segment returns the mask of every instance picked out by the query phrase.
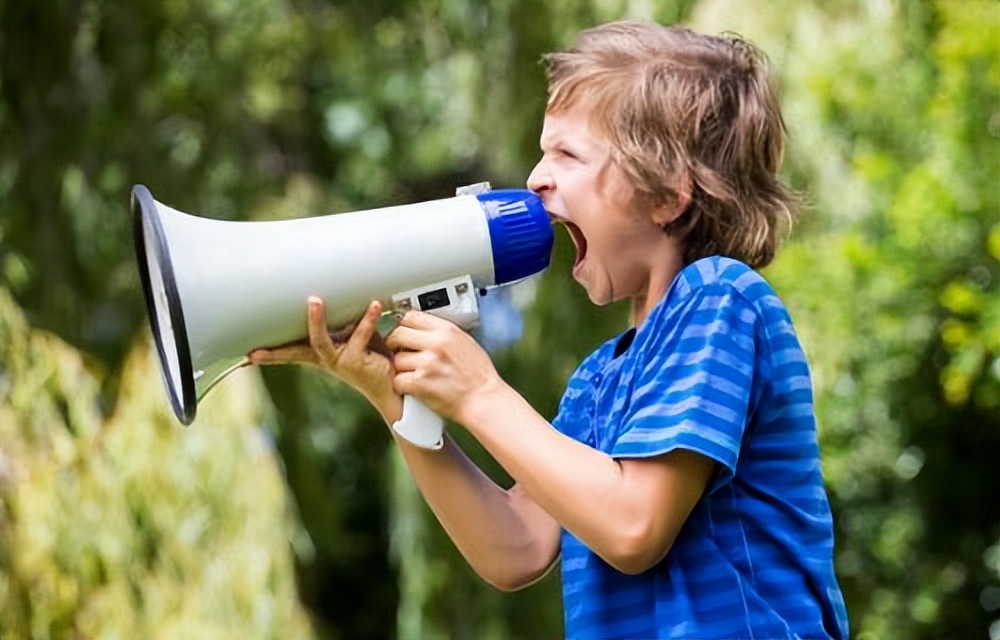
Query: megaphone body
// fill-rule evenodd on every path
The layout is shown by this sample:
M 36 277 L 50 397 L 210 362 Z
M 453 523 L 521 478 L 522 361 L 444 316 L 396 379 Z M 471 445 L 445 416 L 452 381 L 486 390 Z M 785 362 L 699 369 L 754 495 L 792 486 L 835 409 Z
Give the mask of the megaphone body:
M 154 200 L 146 186 L 134 186 L 131 203 L 135 248 L 149 317 L 164 379 L 174 413 L 184 425 L 194 421 L 198 401 L 229 372 L 246 363 L 246 353 L 256 348 L 274 346 L 303 338 L 307 332 L 305 299 L 313 295 L 325 299 L 329 326 L 340 327 L 361 316 L 371 300 L 380 300 L 387 309 L 417 308 L 452 319 L 467 329 L 478 321 L 477 292 L 518 281 L 548 266 L 553 240 L 552 228 L 539 198 L 529 190 L 488 190 L 429 202 L 291 220 L 254 222 L 219 221 L 183 213 Z M 416 444 L 432 448 L 440 445 L 440 419 L 410 397 L 404 398 L 404 416 L 395 429 Z

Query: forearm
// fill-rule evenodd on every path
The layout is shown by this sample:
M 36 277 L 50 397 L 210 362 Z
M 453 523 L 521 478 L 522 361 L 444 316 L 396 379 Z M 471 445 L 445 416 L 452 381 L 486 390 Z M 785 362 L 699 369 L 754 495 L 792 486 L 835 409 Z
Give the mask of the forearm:
M 427 451 L 396 437 L 404 459 L 429 506 L 467 561 L 484 580 L 501 589 L 510 590 L 529 584 L 551 566 L 558 554 L 559 526 L 551 517 L 535 505 L 518 489 L 505 490 L 483 473 L 447 435 L 444 446 L 439 451 Z
M 635 466 L 629 467 L 601 452 L 560 434 L 519 395 L 506 384 L 484 398 L 469 402 L 462 422 L 510 474 L 530 498 L 601 557 L 620 570 L 631 573 L 642 570 L 656 562 L 668 549 L 688 512 L 670 512 L 674 505 L 664 504 L 662 508 L 652 508 Z

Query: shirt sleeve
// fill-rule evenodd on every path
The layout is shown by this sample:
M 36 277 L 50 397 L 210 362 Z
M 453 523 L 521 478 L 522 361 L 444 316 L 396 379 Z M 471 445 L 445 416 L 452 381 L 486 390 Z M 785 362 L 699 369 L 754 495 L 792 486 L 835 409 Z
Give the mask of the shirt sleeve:
M 733 478 L 747 424 L 755 362 L 755 332 L 758 315 L 745 298 L 728 285 L 709 285 L 696 290 L 667 317 L 651 318 L 656 323 L 644 347 L 642 363 L 637 372 L 630 405 L 612 452 L 613 457 L 626 458 L 650 457 L 681 448 L 697 452 L 719 463 L 721 471 L 712 486 L 712 490 Z

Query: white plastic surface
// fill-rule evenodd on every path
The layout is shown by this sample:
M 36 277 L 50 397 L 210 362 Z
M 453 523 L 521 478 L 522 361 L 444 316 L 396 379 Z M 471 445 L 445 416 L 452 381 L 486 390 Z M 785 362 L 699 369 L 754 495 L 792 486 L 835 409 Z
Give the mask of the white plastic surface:
M 403 399 L 403 411 L 400 419 L 391 426 L 401 437 L 419 447 L 431 450 L 439 450 L 443 444 L 444 423 L 442 418 L 429 409 L 417 397 L 406 395 Z

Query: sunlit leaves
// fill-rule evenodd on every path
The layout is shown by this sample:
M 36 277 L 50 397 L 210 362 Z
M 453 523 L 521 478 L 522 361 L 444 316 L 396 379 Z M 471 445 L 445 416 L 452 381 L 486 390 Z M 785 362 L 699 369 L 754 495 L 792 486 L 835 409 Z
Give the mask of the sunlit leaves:
M 101 413 L 98 378 L 79 353 L 57 338 L 29 326 L 7 292 L 0 287 L 0 393 L 0 601 L 0 634 L 14 638 L 133 637 L 310 637 L 312 632 L 298 601 L 289 540 L 297 534 L 289 515 L 286 493 L 271 446 L 255 423 L 260 411 L 251 399 L 257 386 L 254 377 L 236 376 L 205 402 L 197 424 L 184 431 L 169 414 L 147 344 L 138 345 L 127 365 L 126 382 L 116 411 L 108 418 Z
M 978 629 L 987 626 L 988 611 L 963 605 L 981 589 L 994 589 L 996 577 L 977 570 L 976 555 L 992 540 L 984 523 L 997 527 L 997 508 L 983 512 L 982 504 L 996 502 L 995 466 L 1000 382 L 996 364 L 1000 355 L 1000 264 L 989 248 L 997 231 L 1000 146 L 992 123 L 997 113 L 998 6 L 987 2 L 915 4 L 860 3 L 857 13 L 805 10 L 797 17 L 796 48 L 783 72 L 793 142 L 789 162 L 815 201 L 797 238 L 768 272 L 789 301 L 815 368 L 824 463 L 841 531 L 838 562 L 858 637 L 907 637 L 955 627 L 978 615 Z M 983 523 L 980 534 L 962 533 L 955 517 Z M 948 582 L 942 565 L 960 571 L 966 579 Z M 934 477 L 949 476 L 951 490 L 936 490 Z M 962 540 L 962 551 L 943 540 Z M 810 30 L 822 39 L 798 38 Z M 877 21 L 861 18 L 877 11 Z

